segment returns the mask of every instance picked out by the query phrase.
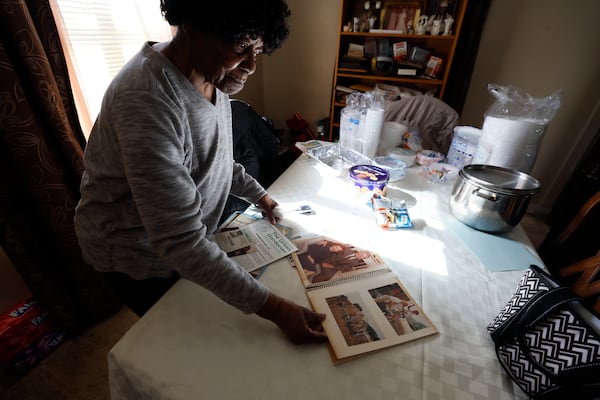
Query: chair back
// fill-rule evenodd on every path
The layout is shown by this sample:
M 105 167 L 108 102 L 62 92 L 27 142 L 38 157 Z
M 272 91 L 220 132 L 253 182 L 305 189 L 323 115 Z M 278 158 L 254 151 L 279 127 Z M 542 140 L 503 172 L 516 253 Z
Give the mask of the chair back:
M 600 223 L 600 192 L 597 192 L 588 199 L 564 228 L 556 229 L 551 229 L 547 236 L 538 248 L 538 253 L 548 269 L 552 274 L 558 277 L 561 276 L 559 272 L 562 268 L 589 257 L 599 254 L 600 250 L 600 235 L 598 235 L 598 227 Z
M 424 149 L 436 151 L 447 155 L 453 136 L 453 128 L 459 124 L 459 115 L 454 109 L 442 101 L 434 97 L 426 95 L 418 95 L 405 97 L 387 104 L 385 110 L 384 117 L 384 121 L 392 121 L 405 124 L 411 127 L 415 127 L 419 129 L 422 139 L 422 145 Z
M 560 275 L 563 280 L 569 281 L 570 286 L 576 294 L 584 299 L 584 303 L 600 315 L 600 255 L 595 255 L 560 269 Z

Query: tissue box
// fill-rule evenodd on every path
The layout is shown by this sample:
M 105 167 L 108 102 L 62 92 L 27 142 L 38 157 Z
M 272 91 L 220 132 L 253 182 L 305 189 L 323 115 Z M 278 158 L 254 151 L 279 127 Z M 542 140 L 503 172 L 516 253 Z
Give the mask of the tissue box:
M 10 380 L 23 375 L 36 365 L 48 355 L 64 341 L 64 334 L 56 329 L 51 329 L 24 349 L 12 356 L 8 362 L 0 364 L 4 370 L 3 374 Z
M 48 313 L 40 307 L 36 299 L 30 298 L 21 302 L 0 317 L 0 369 L 3 375 L 13 378 L 26 372 L 44 358 L 63 341 L 64 335 L 56 329 L 48 319 Z

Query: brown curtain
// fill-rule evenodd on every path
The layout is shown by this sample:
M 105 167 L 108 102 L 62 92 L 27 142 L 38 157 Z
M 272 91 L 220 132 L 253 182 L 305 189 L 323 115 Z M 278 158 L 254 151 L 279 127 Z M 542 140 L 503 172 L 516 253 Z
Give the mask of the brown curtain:
M 117 311 L 121 307 L 116 297 L 103 280 L 102 276 L 83 261 L 73 227 L 74 210 L 79 198 L 79 182 L 83 168 L 82 159 L 85 142 L 75 109 L 64 56 L 48 0 L 0 0 L 0 244 L 40 304 L 48 310 L 53 321 L 68 334 L 76 334 L 88 326 Z

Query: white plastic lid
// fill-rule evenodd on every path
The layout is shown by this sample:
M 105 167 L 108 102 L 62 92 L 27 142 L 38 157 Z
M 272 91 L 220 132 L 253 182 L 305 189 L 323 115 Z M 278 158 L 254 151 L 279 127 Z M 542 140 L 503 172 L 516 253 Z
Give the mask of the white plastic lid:
M 399 159 L 405 163 L 409 167 L 415 165 L 416 156 L 416 152 L 412 150 L 400 147 L 396 147 L 388 150 L 387 156 Z
M 471 126 L 455 126 L 453 132 L 454 130 L 454 135 L 464 137 L 466 137 L 473 140 L 478 141 L 482 134 L 482 129 L 473 127 Z

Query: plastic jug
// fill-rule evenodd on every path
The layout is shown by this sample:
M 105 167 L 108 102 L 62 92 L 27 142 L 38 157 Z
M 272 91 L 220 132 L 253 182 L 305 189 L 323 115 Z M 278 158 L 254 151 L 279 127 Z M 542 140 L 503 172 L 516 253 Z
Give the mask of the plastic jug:
M 446 159 L 448 164 L 450 164 L 460 169 L 463 167 L 472 163 L 482 132 L 481 129 L 469 126 L 456 126 L 454 129 L 454 135 Z

